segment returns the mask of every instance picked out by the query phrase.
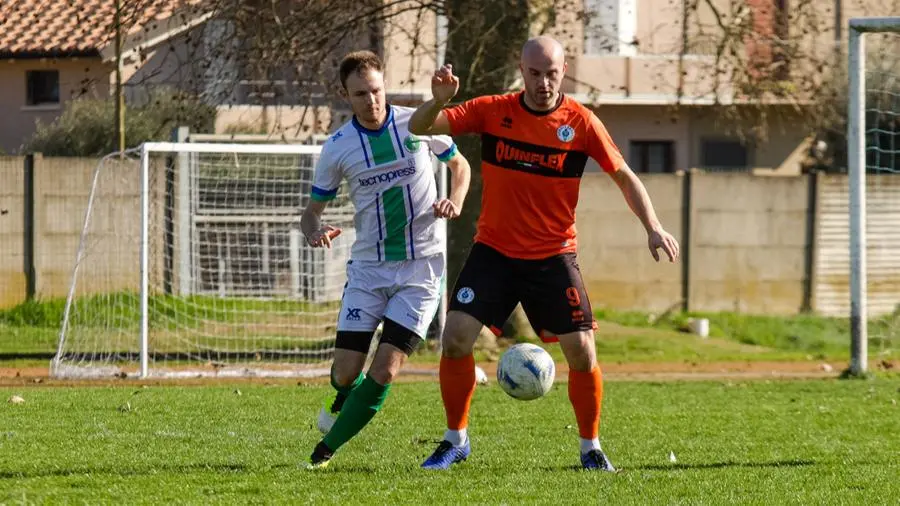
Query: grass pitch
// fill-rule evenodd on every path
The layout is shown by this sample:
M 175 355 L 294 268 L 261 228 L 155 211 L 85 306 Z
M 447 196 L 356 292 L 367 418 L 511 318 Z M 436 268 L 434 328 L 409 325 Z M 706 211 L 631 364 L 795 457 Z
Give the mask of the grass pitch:
M 615 475 L 579 471 L 576 428 L 562 381 L 543 399 L 526 403 L 510 399 L 493 383 L 476 391 L 470 429 L 473 439 L 473 457 L 449 472 L 424 472 L 417 467 L 432 450 L 444 427 L 438 385 L 434 381 L 397 384 L 384 409 L 359 437 L 340 450 L 328 470 L 310 472 L 301 467 L 319 437 L 314 427 L 315 412 L 331 389 L 321 384 L 298 386 L 292 383 L 187 386 L 45 387 L 0 388 L 0 503 L 256 504 L 261 503 L 324 504 L 682 504 L 895 504 L 900 493 L 900 377 L 880 377 L 866 381 L 827 380 L 730 382 L 607 382 L 601 431 L 604 448 L 621 472 Z M 24 404 L 5 403 L 12 394 L 24 397 Z

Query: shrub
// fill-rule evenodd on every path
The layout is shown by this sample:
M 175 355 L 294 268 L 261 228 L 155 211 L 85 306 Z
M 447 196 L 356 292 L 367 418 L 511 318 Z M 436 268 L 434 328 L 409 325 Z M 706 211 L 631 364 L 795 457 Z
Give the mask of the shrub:
M 117 150 L 117 142 L 115 134 L 115 106 L 113 98 L 103 100 L 83 99 L 70 102 L 61 116 L 50 124 L 38 123 L 36 133 L 23 145 L 23 152 L 39 152 L 46 156 L 101 156 Z M 141 105 L 127 107 L 125 113 L 125 139 L 128 147 L 132 147 L 148 141 L 169 141 L 171 131 L 175 126 L 188 125 L 192 131 L 208 132 L 213 131 L 216 113 L 215 106 L 205 104 L 195 97 L 172 91 L 157 91 L 150 94 L 149 100 Z

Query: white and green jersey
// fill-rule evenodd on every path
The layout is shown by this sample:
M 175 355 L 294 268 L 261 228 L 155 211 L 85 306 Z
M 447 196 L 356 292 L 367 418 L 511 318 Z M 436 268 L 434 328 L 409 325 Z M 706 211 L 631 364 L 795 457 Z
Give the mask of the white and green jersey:
M 350 197 L 356 211 L 354 220 L 356 239 L 351 251 L 351 259 L 358 260 L 395 261 L 421 258 L 443 252 L 444 237 L 440 237 L 432 206 L 438 200 L 431 153 L 446 162 L 456 154 L 457 148 L 449 136 L 415 136 L 408 131 L 408 121 L 415 109 L 389 105 L 386 121 L 378 131 L 372 131 L 362 126 L 355 118 L 340 127 L 324 145 L 315 169 L 312 193 L 313 200 L 326 201 L 334 198 L 343 179 L 348 180 Z

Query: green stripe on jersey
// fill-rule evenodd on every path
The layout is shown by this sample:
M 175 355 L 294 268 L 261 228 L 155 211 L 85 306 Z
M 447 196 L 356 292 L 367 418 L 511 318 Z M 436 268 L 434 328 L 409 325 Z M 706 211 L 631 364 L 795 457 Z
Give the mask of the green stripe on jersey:
M 385 221 L 385 234 L 384 244 L 385 260 L 407 260 L 407 244 L 405 230 L 409 221 L 403 187 L 394 187 L 382 193 Z
M 394 148 L 394 142 L 392 137 L 390 128 L 385 128 L 379 136 L 366 135 L 373 157 L 373 161 L 375 165 L 379 165 L 397 160 L 397 155 Z

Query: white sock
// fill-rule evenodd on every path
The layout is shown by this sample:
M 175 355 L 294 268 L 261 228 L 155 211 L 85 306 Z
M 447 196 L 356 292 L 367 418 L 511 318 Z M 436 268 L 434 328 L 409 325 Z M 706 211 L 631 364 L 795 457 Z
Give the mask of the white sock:
M 466 443 L 467 439 L 467 429 L 464 428 L 459 430 L 451 430 L 449 429 L 445 431 L 444 440 L 448 441 L 455 446 L 462 446 Z
M 580 438 L 580 449 L 582 454 L 585 454 L 592 450 L 601 450 L 600 442 L 598 438 L 590 439 Z

